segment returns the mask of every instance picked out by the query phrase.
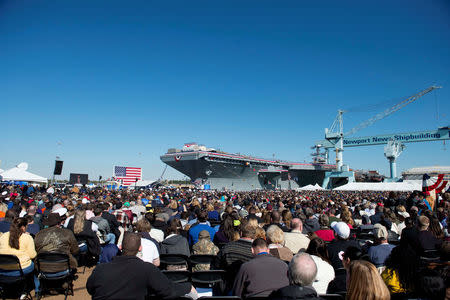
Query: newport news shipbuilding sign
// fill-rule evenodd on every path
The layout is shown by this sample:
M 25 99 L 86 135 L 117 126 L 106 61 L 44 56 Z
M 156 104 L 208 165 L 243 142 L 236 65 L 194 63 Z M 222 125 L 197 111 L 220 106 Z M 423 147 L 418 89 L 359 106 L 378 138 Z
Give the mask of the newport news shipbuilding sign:
M 360 146 L 372 145 L 383 144 L 387 144 L 390 139 L 394 139 L 399 141 L 403 143 L 414 142 L 436 141 L 441 140 L 445 140 L 450 138 L 450 129 L 439 129 L 439 130 L 408 133 L 394 134 L 372 136 L 352 138 L 344 138 L 343 142 L 345 147 Z
M 379 135 L 373 136 L 360 137 L 348 138 L 344 138 L 343 143 L 344 147 L 350 147 L 363 146 L 374 145 L 387 144 L 390 139 L 394 139 L 399 141 L 403 143 L 416 142 L 435 141 L 446 140 L 450 139 L 450 128 L 446 127 L 436 130 L 415 132 L 394 134 Z M 321 144 L 328 148 L 335 146 L 328 141 L 324 140 L 315 144 Z

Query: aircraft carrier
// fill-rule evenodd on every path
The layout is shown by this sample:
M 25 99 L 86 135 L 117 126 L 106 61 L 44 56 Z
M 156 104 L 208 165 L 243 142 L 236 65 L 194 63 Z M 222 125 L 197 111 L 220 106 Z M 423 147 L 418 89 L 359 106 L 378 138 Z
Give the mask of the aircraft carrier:
M 310 184 L 322 184 L 326 171 L 334 170 L 336 166 L 323 163 L 324 162 L 306 163 L 290 162 L 272 159 L 265 159 L 237 154 L 233 154 L 220 151 L 193 143 L 187 143 L 180 149 L 171 148 L 163 155 L 160 158 L 164 163 L 189 177 L 196 185 L 208 189 L 245 191 L 265 189 L 268 190 L 280 190 L 295 189 Z

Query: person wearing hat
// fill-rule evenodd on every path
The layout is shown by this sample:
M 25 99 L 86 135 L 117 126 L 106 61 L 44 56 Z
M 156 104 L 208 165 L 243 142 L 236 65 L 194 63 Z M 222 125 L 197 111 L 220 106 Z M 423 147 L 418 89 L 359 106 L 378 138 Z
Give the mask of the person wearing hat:
M 408 212 L 404 211 L 398 211 L 397 214 L 398 214 L 398 218 L 400 222 L 397 226 L 398 233 L 401 237 L 402 230 L 406 227 L 405 220 L 410 217 L 410 214 Z M 402 205 L 403 210 L 405 210 L 405 209 Z
M 45 228 L 35 235 L 35 245 L 37 253 L 50 252 L 57 252 L 69 255 L 71 268 L 76 270 L 77 266 L 77 261 L 74 256 L 79 252 L 78 244 L 73 232 L 67 229 L 61 228 L 61 224 L 62 220 L 60 215 L 57 213 L 50 213 L 42 222 Z M 61 270 L 45 270 L 49 272 L 55 272 Z
M 192 253 L 194 254 L 211 255 L 215 255 L 219 252 L 219 248 L 212 242 L 211 243 L 210 234 L 207 230 L 201 230 L 198 236 L 198 242 L 192 246 Z M 198 264 L 193 267 L 193 271 L 202 271 L 211 269 L 209 264 Z
M 341 260 L 340 256 L 348 247 L 353 246 L 361 250 L 361 248 L 358 242 L 354 240 L 349 240 L 350 234 L 350 229 L 345 222 L 332 222 L 331 227 L 335 233 L 335 239 L 328 244 L 328 251 L 331 264 L 335 270 L 338 269 L 343 268 L 342 260 Z
M 418 219 L 418 235 L 419 253 L 422 253 L 427 250 L 438 250 L 442 247 L 443 240 L 437 238 L 433 235 L 431 231 L 428 230 L 430 223 L 430 221 L 428 217 L 424 216 L 420 216 Z
M 389 256 L 392 250 L 395 246 L 388 243 L 388 232 L 385 226 L 378 224 L 374 224 L 374 234 L 376 245 L 369 248 L 368 253 L 371 262 L 377 267 L 382 267 Z

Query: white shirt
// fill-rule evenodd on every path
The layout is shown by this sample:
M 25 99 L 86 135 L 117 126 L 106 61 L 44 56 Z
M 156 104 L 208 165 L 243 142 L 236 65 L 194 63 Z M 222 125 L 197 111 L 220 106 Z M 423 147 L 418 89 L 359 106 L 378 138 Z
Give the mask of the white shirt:
M 164 239 L 164 232 L 162 230 L 154 228 L 152 228 L 149 233 L 151 237 L 157 241 L 159 243 L 161 243 Z
M 397 225 L 397 230 L 398 232 L 397 233 L 401 236 L 402 231 L 405 227 L 406 228 L 405 222 L 403 222 Z
M 153 259 L 154 260 L 160 257 L 159 256 L 157 248 L 155 244 L 151 241 L 147 239 L 141 238 L 141 241 L 142 251 L 138 252 L 137 256 L 145 262 L 153 263 Z
M 312 285 L 315 290 L 316 290 L 318 294 L 326 294 L 329 283 L 330 282 L 335 278 L 335 272 L 332 266 L 328 263 L 319 257 L 314 255 L 310 255 L 316 264 L 317 268 L 317 275 L 315 280 Z
M 71 216 L 69 216 L 65 221 L 63 225 L 65 229 L 66 227 L 67 229 L 70 220 L 74 218 L 74 215 Z

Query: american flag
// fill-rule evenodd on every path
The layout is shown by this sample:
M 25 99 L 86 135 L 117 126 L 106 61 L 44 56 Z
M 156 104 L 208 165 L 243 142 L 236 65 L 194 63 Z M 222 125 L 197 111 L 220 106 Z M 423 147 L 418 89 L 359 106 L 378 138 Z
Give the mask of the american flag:
M 116 180 L 117 181 L 121 183 L 125 186 L 128 186 L 135 183 L 137 178 L 137 180 L 141 180 L 142 178 L 142 168 L 130 167 L 115 166 L 114 169 L 114 176 Z

